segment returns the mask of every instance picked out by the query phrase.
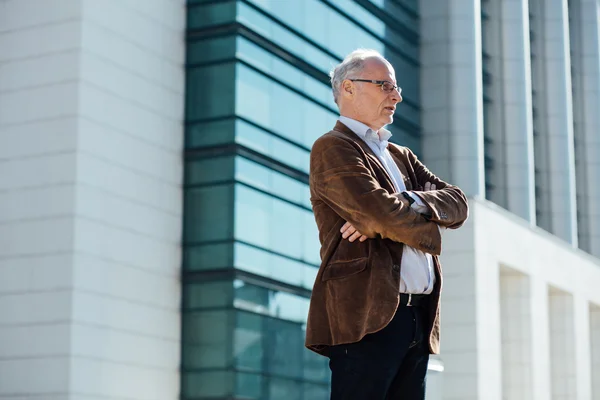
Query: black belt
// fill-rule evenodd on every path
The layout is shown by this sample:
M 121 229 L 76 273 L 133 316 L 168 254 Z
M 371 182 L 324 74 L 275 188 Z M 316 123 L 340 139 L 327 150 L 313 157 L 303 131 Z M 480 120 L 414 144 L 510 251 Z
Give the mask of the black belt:
M 400 306 L 423 306 L 427 305 L 429 299 L 429 295 L 425 294 L 412 294 L 400 293 Z

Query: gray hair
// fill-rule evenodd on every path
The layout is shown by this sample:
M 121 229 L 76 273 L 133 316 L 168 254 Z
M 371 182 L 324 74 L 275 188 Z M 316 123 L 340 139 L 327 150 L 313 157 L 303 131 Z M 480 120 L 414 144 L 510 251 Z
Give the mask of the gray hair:
M 340 88 L 343 81 L 350 78 L 350 77 L 357 78 L 359 73 L 363 71 L 366 59 L 379 58 L 387 64 L 391 66 L 391 65 L 378 51 L 370 49 L 357 49 L 349 54 L 341 63 L 333 68 L 330 73 L 330 77 L 334 99 L 337 105 L 340 92 Z

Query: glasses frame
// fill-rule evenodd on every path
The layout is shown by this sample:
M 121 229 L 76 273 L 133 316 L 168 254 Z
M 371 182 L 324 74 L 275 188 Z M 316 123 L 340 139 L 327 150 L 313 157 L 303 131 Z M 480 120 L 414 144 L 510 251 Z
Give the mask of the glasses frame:
M 385 80 L 374 80 L 362 79 L 356 78 L 358 79 L 348 79 L 353 82 L 359 81 L 357 82 L 363 82 L 375 84 L 381 87 L 381 90 L 386 93 L 390 93 L 394 90 L 396 90 L 400 95 L 403 89 L 396 85 L 395 86 L 392 82 Z M 392 85 L 392 89 L 388 91 L 383 88 L 386 83 Z

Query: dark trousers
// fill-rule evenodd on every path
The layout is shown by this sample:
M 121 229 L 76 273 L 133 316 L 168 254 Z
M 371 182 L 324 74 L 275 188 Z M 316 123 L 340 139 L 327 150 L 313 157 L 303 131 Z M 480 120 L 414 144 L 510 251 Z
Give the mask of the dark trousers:
M 331 347 L 329 366 L 332 372 L 331 400 L 425 400 L 425 380 L 429 356 L 428 339 L 425 334 L 426 309 L 421 307 L 400 306 L 393 319 L 383 330 L 367 335 L 357 343 L 338 345 Z

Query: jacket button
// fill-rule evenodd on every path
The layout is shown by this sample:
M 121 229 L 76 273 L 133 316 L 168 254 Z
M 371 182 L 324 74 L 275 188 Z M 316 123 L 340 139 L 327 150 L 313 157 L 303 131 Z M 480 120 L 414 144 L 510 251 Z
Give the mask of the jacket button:
M 392 268 L 395 272 L 401 271 L 400 270 L 400 266 L 398 264 L 394 264 Z

